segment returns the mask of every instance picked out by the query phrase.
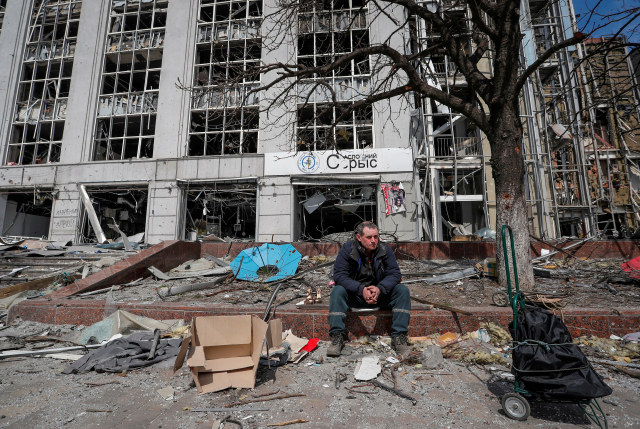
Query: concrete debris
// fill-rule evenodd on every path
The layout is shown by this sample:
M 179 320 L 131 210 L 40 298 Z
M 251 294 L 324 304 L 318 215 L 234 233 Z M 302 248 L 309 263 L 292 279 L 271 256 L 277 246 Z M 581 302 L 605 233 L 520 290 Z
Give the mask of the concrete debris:
M 214 280 L 207 282 L 198 283 L 181 286 L 172 286 L 167 289 L 159 292 L 160 296 L 164 298 L 188 292 L 209 288 L 217 285 L 223 283 L 226 279 L 226 277 L 219 277 Z
M 512 340 L 510 333 L 506 330 L 502 328 L 491 322 L 487 323 L 480 323 L 480 327 L 486 330 L 490 338 L 490 342 L 495 345 L 502 346 L 509 345 Z
M 148 269 L 156 278 L 167 281 L 171 280 L 184 279 L 217 275 L 224 275 L 230 273 L 230 267 L 222 267 L 200 271 L 192 272 L 188 274 L 179 274 L 174 276 L 170 276 L 166 274 L 151 265 Z
M 381 367 L 377 356 L 367 356 L 359 360 L 354 371 L 354 376 L 356 380 L 365 381 L 371 380 L 376 378 L 381 371 Z
M 74 351 L 83 350 L 102 347 L 102 345 L 99 344 L 95 345 L 91 345 L 68 347 L 52 349 L 35 350 L 15 351 L 16 352 L 8 351 L 0 353 L 0 359 L 12 358 L 19 357 L 29 357 L 41 355 L 55 354 L 62 353 L 70 351 Z
M 441 367 L 444 362 L 444 360 L 441 347 L 434 345 L 429 345 L 423 349 L 422 354 L 421 363 L 425 369 L 432 370 Z
M 174 396 L 174 389 L 171 385 L 162 389 L 158 389 L 157 392 L 164 400 L 173 400 Z

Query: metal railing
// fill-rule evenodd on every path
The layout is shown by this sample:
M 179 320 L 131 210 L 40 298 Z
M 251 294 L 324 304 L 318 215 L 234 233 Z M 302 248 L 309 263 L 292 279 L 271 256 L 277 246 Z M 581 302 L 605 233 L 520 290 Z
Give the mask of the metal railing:
M 441 137 L 434 140 L 433 153 L 429 155 L 438 158 L 451 158 L 455 157 L 459 158 L 474 157 L 478 157 L 482 155 L 482 149 L 478 137 Z
M 449 63 L 445 65 L 445 63 L 432 63 L 433 68 L 433 72 L 437 75 L 441 77 L 447 76 L 448 77 L 452 77 L 456 74 L 457 70 L 455 63 Z M 460 77 L 463 77 L 463 75 L 459 74 Z

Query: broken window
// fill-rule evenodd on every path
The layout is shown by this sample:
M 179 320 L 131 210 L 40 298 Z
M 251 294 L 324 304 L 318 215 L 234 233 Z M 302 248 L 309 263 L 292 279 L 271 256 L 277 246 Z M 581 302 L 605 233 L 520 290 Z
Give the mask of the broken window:
M 120 1 L 112 0 L 98 107 L 93 160 L 111 160 L 152 158 L 156 125 L 156 118 L 167 14 L 168 0 L 134 0 Z
M 145 232 L 146 223 L 148 188 L 130 188 L 102 187 L 100 188 L 88 188 L 87 192 L 97 216 L 101 228 L 107 239 L 113 241 L 121 239 L 121 235 L 116 229 L 109 226 L 115 223 L 122 232 L 129 237 Z M 81 235 L 78 242 L 85 243 L 96 243 L 97 235 L 89 220 L 86 208 L 82 217 Z
M 0 35 L 2 28 L 4 19 L 6 4 L 7 4 L 7 0 L 0 0 Z
M 218 238 L 255 241 L 256 225 L 257 182 L 244 183 L 226 184 L 219 183 L 207 184 L 186 190 L 186 213 L 184 217 L 184 225 L 185 237 L 195 239 L 194 236 L 213 236 Z
M 52 205 L 54 194 L 51 189 L 37 189 L 34 191 L 16 192 L 0 194 L 0 234 L 3 237 L 20 237 L 47 238 L 49 233 Z
M 188 156 L 201 156 L 252 153 L 257 153 L 259 121 L 259 94 L 250 92 L 259 88 L 260 72 L 251 72 L 260 64 L 262 48 L 261 37 L 262 0 L 227 1 L 201 0 L 199 11 L 193 83 L 194 90 L 192 100 L 189 135 Z
M 365 221 L 377 222 L 377 196 L 378 184 L 374 183 L 332 185 L 320 186 L 305 184 L 299 184 L 294 187 L 297 200 L 296 210 L 297 232 L 297 238 L 301 240 L 323 239 L 330 239 L 342 233 L 352 233 L 358 223 Z
M 478 201 L 441 202 L 441 213 L 444 221 L 448 226 L 443 232 L 443 241 L 450 241 L 454 235 L 468 235 L 472 234 L 486 226 L 486 220 L 484 208 L 484 204 L 481 200 Z M 444 199 L 447 200 L 452 201 L 452 199 Z
M 333 142 L 341 150 L 373 147 L 373 114 L 370 106 L 346 114 L 351 104 L 368 96 L 371 90 L 370 57 L 364 56 L 350 61 L 350 63 L 328 75 L 318 76 L 298 82 L 297 134 L 297 150 L 320 150 L 333 148 Z M 369 46 L 368 11 L 368 4 L 360 0 L 346 0 L 337 2 L 313 3 L 299 14 L 298 21 L 299 30 L 297 48 L 298 64 L 308 67 L 319 67 L 332 63 L 343 55 L 358 49 Z M 331 135 L 331 124 L 338 122 L 334 135 Z M 339 120 L 344 113 L 344 118 Z
M 13 124 L 6 161 L 6 165 L 31 164 L 41 164 L 59 162 L 65 122 L 82 1 L 65 0 L 36 0 L 33 4 L 28 31 L 15 107 L 12 120 Z M 0 11 L 4 11 L 4 2 L 1 3 Z

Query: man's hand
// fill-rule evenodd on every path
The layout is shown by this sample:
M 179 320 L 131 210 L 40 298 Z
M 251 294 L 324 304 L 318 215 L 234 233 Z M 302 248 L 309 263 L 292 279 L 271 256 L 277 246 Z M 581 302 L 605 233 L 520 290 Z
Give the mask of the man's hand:
M 380 289 L 377 287 L 373 285 L 366 287 L 363 290 L 363 297 L 365 300 L 367 304 L 376 304 L 378 299 L 380 295 Z

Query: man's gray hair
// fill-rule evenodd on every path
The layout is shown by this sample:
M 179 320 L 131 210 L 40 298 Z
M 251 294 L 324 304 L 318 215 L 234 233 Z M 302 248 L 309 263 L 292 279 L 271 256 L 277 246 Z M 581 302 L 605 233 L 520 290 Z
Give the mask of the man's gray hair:
M 355 229 L 355 234 L 359 235 L 363 235 L 364 228 L 367 228 L 379 230 L 379 229 L 375 223 L 368 221 L 364 221 L 357 225 Z

